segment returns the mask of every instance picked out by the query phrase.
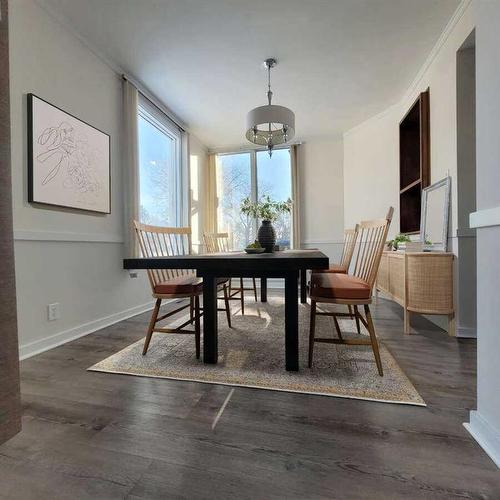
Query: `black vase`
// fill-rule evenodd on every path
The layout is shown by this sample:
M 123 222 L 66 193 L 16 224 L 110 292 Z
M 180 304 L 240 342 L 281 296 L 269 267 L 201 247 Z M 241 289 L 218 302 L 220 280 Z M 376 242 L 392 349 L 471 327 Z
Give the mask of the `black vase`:
M 262 220 L 262 223 L 258 230 L 257 238 L 259 243 L 260 243 L 261 247 L 265 248 L 266 253 L 270 253 L 274 252 L 276 241 L 276 234 L 274 228 L 269 220 Z

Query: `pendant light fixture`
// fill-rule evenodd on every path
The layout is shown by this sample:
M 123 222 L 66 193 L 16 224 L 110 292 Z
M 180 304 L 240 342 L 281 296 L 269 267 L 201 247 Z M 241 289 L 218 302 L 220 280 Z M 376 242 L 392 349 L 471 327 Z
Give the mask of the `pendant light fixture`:
M 268 89 L 267 93 L 268 103 L 269 104 L 252 109 L 247 115 L 247 125 L 246 138 L 254 144 L 267 147 L 270 158 L 272 155 L 273 150 L 276 145 L 285 144 L 293 138 L 295 133 L 295 116 L 292 110 L 283 106 L 273 105 L 272 102 L 273 93 L 271 90 L 271 79 L 270 75 L 271 69 L 277 65 L 276 58 L 267 58 L 264 63 L 267 68 L 268 74 Z

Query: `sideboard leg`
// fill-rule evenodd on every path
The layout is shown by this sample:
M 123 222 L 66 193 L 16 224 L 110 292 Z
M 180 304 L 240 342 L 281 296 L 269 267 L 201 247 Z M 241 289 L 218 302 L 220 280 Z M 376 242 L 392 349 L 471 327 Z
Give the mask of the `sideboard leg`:
M 451 336 L 455 337 L 456 335 L 456 325 L 454 312 L 448 316 L 448 332 L 449 336 Z
M 411 333 L 410 320 L 410 316 L 411 314 L 409 310 L 405 309 L 404 310 L 404 332 L 405 334 L 409 334 Z

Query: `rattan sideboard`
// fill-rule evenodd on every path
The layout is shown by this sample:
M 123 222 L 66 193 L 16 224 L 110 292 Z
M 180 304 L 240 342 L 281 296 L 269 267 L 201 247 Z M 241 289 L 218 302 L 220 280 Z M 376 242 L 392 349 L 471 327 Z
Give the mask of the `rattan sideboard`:
M 377 279 L 376 290 L 382 292 L 401 305 L 404 310 L 404 333 L 410 333 L 410 313 L 417 313 L 433 315 L 446 315 L 448 319 L 448 335 L 455 335 L 453 287 L 453 264 L 454 254 L 441 252 L 394 252 L 386 251 L 382 256 Z

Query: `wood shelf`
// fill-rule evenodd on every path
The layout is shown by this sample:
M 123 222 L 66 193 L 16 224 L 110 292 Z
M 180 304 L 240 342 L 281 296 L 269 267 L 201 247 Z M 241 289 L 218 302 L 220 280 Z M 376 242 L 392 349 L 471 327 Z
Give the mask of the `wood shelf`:
M 400 190 L 400 194 L 401 194 L 407 191 L 417 185 L 421 183 L 421 179 L 417 179 L 417 180 L 408 185 L 404 188 Z
M 399 127 L 400 162 L 400 231 L 407 234 L 420 232 L 421 195 L 423 189 L 429 185 L 430 177 L 430 146 L 429 89 L 425 92 L 421 93 L 400 122 Z

